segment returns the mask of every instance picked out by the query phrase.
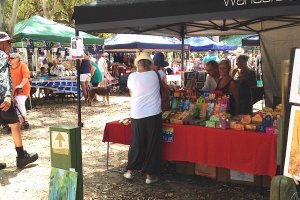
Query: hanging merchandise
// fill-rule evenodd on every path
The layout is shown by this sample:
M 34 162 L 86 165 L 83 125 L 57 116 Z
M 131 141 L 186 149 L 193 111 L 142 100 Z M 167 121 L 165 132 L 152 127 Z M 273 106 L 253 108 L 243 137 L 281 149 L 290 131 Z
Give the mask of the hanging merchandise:
M 32 39 L 27 39 L 27 49 L 28 55 L 33 55 L 34 53 L 34 44 Z

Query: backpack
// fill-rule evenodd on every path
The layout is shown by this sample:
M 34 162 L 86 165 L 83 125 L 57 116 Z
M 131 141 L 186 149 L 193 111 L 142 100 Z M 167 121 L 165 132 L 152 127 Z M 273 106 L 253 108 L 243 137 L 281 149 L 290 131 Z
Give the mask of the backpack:
M 290 178 L 285 176 L 279 175 L 274 177 L 273 177 L 271 182 L 270 199 L 271 200 L 299 200 L 297 192 L 295 183 L 294 183 L 293 179 Z
M 162 112 L 167 111 L 171 109 L 170 104 L 170 98 L 169 100 L 170 93 L 170 89 L 168 85 L 164 82 L 162 81 L 160 76 L 158 72 L 156 70 L 155 72 L 157 75 L 159 80 L 160 86 L 161 102 L 161 106 Z

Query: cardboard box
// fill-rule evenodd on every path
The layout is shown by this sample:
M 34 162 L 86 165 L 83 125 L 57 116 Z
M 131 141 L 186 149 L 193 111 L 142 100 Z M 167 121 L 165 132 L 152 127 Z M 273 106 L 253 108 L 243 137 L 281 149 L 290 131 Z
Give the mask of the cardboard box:
M 176 164 L 176 173 L 191 175 L 193 175 L 195 171 L 195 163 L 183 162 L 177 161 Z
M 256 175 L 247 173 L 246 172 L 242 172 L 233 170 L 230 170 L 230 182 L 232 183 L 236 183 L 244 185 L 255 186 L 261 186 L 261 176 Z
M 175 115 L 171 117 L 170 122 L 170 123 L 177 124 L 188 124 L 189 120 L 191 116 L 189 112 L 187 111 L 185 111 L 181 113 L 176 113 Z
M 264 187 L 270 187 L 271 183 L 271 177 L 267 176 L 261 176 L 262 181 L 261 186 Z
M 217 170 L 217 181 L 219 182 L 223 182 L 225 183 L 230 182 L 230 170 L 225 168 L 222 168 L 218 167 Z
M 196 175 L 205 176 L 211 178 L 216 179 L 217 175 L 217 172 L 216 167 L 211 166 L 203 164 L 197 164 L 196 162 L 195 167 L 195 173 Z

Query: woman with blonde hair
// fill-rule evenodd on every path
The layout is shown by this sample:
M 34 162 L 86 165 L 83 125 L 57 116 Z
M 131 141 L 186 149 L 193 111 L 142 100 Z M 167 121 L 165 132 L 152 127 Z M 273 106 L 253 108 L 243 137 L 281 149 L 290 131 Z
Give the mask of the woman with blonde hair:
M 21 61 L 21 57 L 19 53 L 12 53 L 10 56 L 10 63 L 11 61 L 10 70 L 12 79 L 13 93 L 14 97 L 16 101 L 17 111 L 20 120 L 21 126 L 22 126 L 24 122 L 22 115 L 25 117 L 27 114 L 25 104 L 26 99 L 27 99 L 30 94 L 30 82 L 29 84 L 30 76 L 30 72 L 26 64 Z

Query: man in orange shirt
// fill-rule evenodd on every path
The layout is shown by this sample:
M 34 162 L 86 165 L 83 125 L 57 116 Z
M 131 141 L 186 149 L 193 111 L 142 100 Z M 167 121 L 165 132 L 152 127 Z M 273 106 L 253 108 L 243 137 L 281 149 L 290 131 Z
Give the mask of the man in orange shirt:
M 30 94 L 30 85 L 29 81 L 30 77 L 30 72 L 26 64 L 22 62 L 21 61 L 21 57 L 19 53 L 12 53 L 10 56 L 11 64 L 10 69 L 12 80 L 13 91 L 13 95 L 17 103 L 16 105 L 18 109 L 17 110 L 18 115 L 21 126 L 22 127 L 24 120 L 22 116 L 26 116 L 27 114 L 25 104 L 26 99 L 27 99 Z
M 38 153 L 30 154 L 26 152 L 23 148 L 21 133 L 20 125 L 18 117 L 14 107 L 12 105 L 12 86 L 9 66 L 9 62 L 8 53 L 11 47 L 11 40 L 7 33 L 3 32 L 0 32 L 0 122 L 8 124 L 10 126 L 12 135 L 16 149 L 17 154 L 16 163 L 18 168 L 22 168 L 30 163 L 35 162 L 38 158 Z M 6 167 L 6 163 L 0 163 L 0 169 L 4 169 Z

